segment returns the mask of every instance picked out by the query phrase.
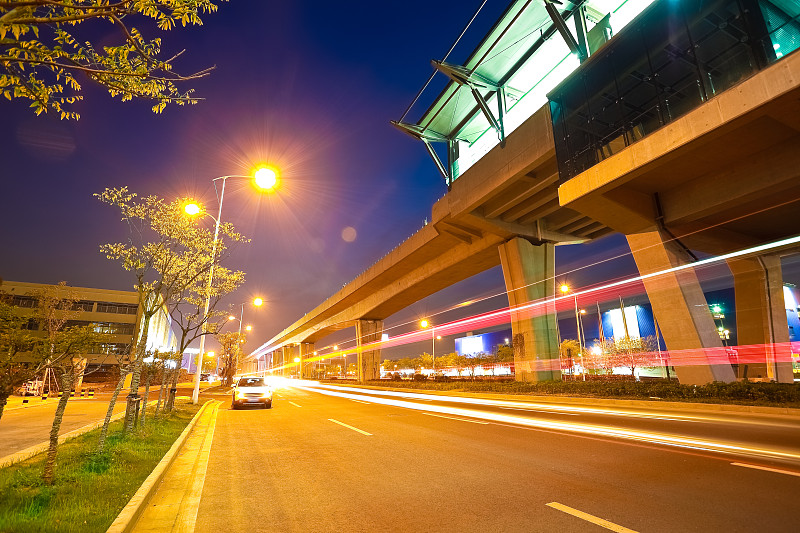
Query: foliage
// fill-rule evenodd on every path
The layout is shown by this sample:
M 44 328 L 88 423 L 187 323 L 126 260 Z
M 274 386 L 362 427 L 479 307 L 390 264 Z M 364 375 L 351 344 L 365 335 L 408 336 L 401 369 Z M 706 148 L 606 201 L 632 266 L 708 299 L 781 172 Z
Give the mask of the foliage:
M 192 96 L 193 90 L 179 91 L 178 83 L 205 77 L 212 69 L 206 69 L 189 75 L 181 75 L 173 70 L 174 62 L 183 52 L 162 59 L 162 38 L 148 38 L 132 24 L 141 21 L 155 25 L 158 30 L 167 31 L 178 25 L 202 25 L 201 15 L 215 12 L 219 6 L 212 0 L 1 0 L 0 5 L 0 94 L 8 99 L 19 98 L 29 100 L 36 114 L 52 111 L 64 118 L 79 119 L 78 113 L 70 110 L 70 105 L 82 99 L 78 76 L 82 75 L 106 88 L 112 97 L 120 96 L 121 102 L 139 98 L 153 101 L 152 111 L 159 113 L 171 102 L 180 105 L 197 103 L 198 98 Z M 114 42 L 104 37 L 102 47 L 97 37 L 108 24 L 118 31 Z
M 113 243 L 102 245 L 101 250 L 108 259 L 118 261 L 125 270 L 133 273 L 140 306 L 142 310 L 142 326 L 134 355 L 131 391 L 138 391 L 141 369 L 149 328 L 150 319 L 166 305 L 181 330 L 179 353 L 183 353 L 191 340 L 216 330 L 207 327 L 211 318 L 221 315 L 206 310 L 203 304 L 207 297 L 215 305 L 221 297 L 240 285 L 244 280 L 244 272 L 224 269 L 218 265 L 226 255 L 229 243 L 241 243 L 249 241 L 237 232 L 230 223 L 219 224 L 219 237 L 215 238 L 214 233 L 198 224 L 195 218 L 186 216 L 183 210 L 184 201 L 179 199 L 169 202 L 154 195 L 140 197 L 123 188 L 109 188 L 95 196 L 101 201 L 119 209 L 124 223 L 128 224 L 130 237 L 127 243 Z M 133 421 L 132 407 L 128 411 L 126 427 L 131 428 Z M 210 275 L 215 283 L 207 283 Z
M 215 337 L 220 345 L 220 365 L 222 369 L 222 385 L 229 386 L 233 383 L 233 378 L 237 371 L 241 354 L 241 347 L 246 340 L 245 335 L 236 331 L 224 333 L 217 333 Z
M 33 292 L 36 305 L 31 312 L 12 306 L 10 296 L 0 292 L 0 418 L 7 398 L 18 388 L 30 380 L 42 374 L 48 368 L 56 370 L 60 373 L 79 371 L 83 360 L 79 356 L 88 352 L 102 337 L 90 326 L 65 327 L 68 321 L 76 316 L 75 304 L 78 299 L 73 289 L 62 282 L 54 286 L 45 286 Z M 43 330 L 38 335 L 28 328 L 33 325 Z

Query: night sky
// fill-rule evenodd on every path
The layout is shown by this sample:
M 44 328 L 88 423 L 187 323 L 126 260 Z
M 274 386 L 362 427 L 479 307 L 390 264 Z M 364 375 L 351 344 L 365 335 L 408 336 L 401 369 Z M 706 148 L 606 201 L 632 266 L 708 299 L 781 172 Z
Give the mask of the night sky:
M 3 190 L 0 196 L 0 276 L 7 280 L 48 283 L 64 280 L 75 286 L 133 290 L 133 277 L 98 252 L 101 243 L 127 240 L 126 230 L 116 211 L 91 197 L 106 187 L 125 186 L 140 194 L 155 194 L 168 198 L 193 195 L 217 210 L 212 178 L 227 174 L 248 174 L 253 165 L 266 161 L 281 168 L 282 182 L 278 193 L 261 197 L 244 181 L 228 181 L 223 216 L 253 241 L 235 250 L 228 265 L 248 272 L 246 285 L 227 300 L 232 306 L 260 294 L 268 303 L 261 310 L 246 309 L 245 322 L 255 325 L 248 347 L 253 349 L 327 298 L 422 226 L 434 203 L 447 189 L 421 144 L 390 127 L 389 120 L 399 118 L 433 71 L 429 60 L 442 58 L 480 3 L 406 1 L 401 3 L 251 2 L 236 0 L 221 6 L 217 14 L 204 16 L 204 26 L 162 32 L 166 56 L 186 48 L 175 69 L 184 74 L 216 64 L 210 77 L 189 83 L 204 100 L 196 106 L 170 106 L 160 115 L 152 114 L 149 102 L 120 102 L 86 80 L 83 101 L 74 108 L 83 116 L 78 122 L 33 115 L 25 101 L 0 101 Z M 498 267 L 414 305 L 386 321 L 389 326 L 436 312 L 466 299 L 503 293 L 502 273 Z M 628 252 L 623 238 L 611 237 L 587 246 L 558 248 L 558 270 L 562 272 Z M 450 59 L 463 59 L 507 4 L 491 0 Z M 569 274 L 575 285 L 632 272 L 630 256 L 595 269 Z M 95 22 L 92 30 L 109 43 L 120 38 L 110 25 Z M 415 120 L 441 86 L 434 84 L 408 117 Z M 504 296 L 487 301 L 483 306 L 496 309 L 508 304 Z M 156 35 L 153 27 L 139 21 L 135 24 L 148 36 Z

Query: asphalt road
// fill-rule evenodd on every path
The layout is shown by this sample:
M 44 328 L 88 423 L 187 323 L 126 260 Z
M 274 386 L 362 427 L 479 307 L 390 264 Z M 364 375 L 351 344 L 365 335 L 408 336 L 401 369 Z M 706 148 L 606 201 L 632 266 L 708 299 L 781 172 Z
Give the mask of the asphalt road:
M 283 389 L 277 392 L 272 409 L 230 410 L 228 404 L 219 412 L 195 531 L 601 531 L 598 520 L 617 531 L 797 531 L 797 521 L 800 463 L 793 458 L 800 452 L 800 424 L 793 418 L 645 412 L 581 412 L 570 408 L 557 413 L 538 406 L 458 405 L 439 399 L 396 398 L 408 406 L 387 405 L 385 396 L 356 395 L 349 399 L 301 389 Z M 767 455 L 709 452 L 704 443 L 732 443 Z M 653 443 L 645 437 L 652 434 L 689 436 L 702 445 Z M 596 427 L 617 428 L 616 436 L 606 435 Z M 473 417 L 452 409 L 470 409 Z M 732 463 L 748 464 L 771 470 L 739 466 Z M 768 453 L 786 453 L 779 460 Z

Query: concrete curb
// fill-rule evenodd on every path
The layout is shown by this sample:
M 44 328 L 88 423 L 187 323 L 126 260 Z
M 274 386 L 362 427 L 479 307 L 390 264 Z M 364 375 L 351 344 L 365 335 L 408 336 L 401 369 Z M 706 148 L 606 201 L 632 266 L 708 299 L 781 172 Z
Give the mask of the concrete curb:
M 107 533 L 126 533 L 133 530 L 141 514 L 179 452 L 191 432 L 204 412 L 213 400 L 207 400 L 195 415 L 158 464 L 108 528 Z
M 600 407 L 619 407 L 653 409 L 664 409 L 676 411 L 694 411 L 717 412 L 728 414 L 754 414 L 758 415 L 800 417 L 800 408 L 755 406 L 732 404 L 718 404 L 695 402 L 685 402 L 650 400 L 635 400 L 582 397 L 536 396 L 521 394 L 513 394 L 481 393 L 462 391 L 446 391 L 352 384 L 343 384 L 339 386 L 355 386 L 366 389 L 385 390 L 400 392 L 412 392 L 445 396 L 455 396 L 513 401 L 581 405 Z M 325 382 L 325 385 L 337 386 L 338 384 Z

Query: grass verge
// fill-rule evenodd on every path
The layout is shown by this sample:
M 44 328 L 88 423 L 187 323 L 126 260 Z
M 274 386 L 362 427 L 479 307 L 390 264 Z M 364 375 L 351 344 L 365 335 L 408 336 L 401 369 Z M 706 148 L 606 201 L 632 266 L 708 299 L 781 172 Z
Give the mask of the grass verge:
M 800 383 L 789 384 L 779 383 L 742 382 L 722 383 L 717 382 L 701 386 L 687 385 L 667 381 L 641 382 L 557 381 L 530 382 L 466 381 L 437 382 L 429 381 L 371 381 L 366 384 L 382 387 L 465 392 L 487 392 L 501 394 L 540 395 L 622 399 L 656 399 L 674 401 L 737 404 L 744 405 L 800 408 Z
M 176 410 L 169 415 L 158 419 L 148 416 L 146 427 L 124 435 L 121 433 L 122 419 L 111 424 L 105 450 L 101 455 L 96 453 L 99 430 L 94 430 L 59 445 L 54 486 L 45 486 L 41 479 L 46 454 L 42 454 L 0 470 L 0 532 L 78 532 L 85 533 L 106 531 L 115 518 L 169 449 L 200 407 L 187 403 L 176 402 Z

